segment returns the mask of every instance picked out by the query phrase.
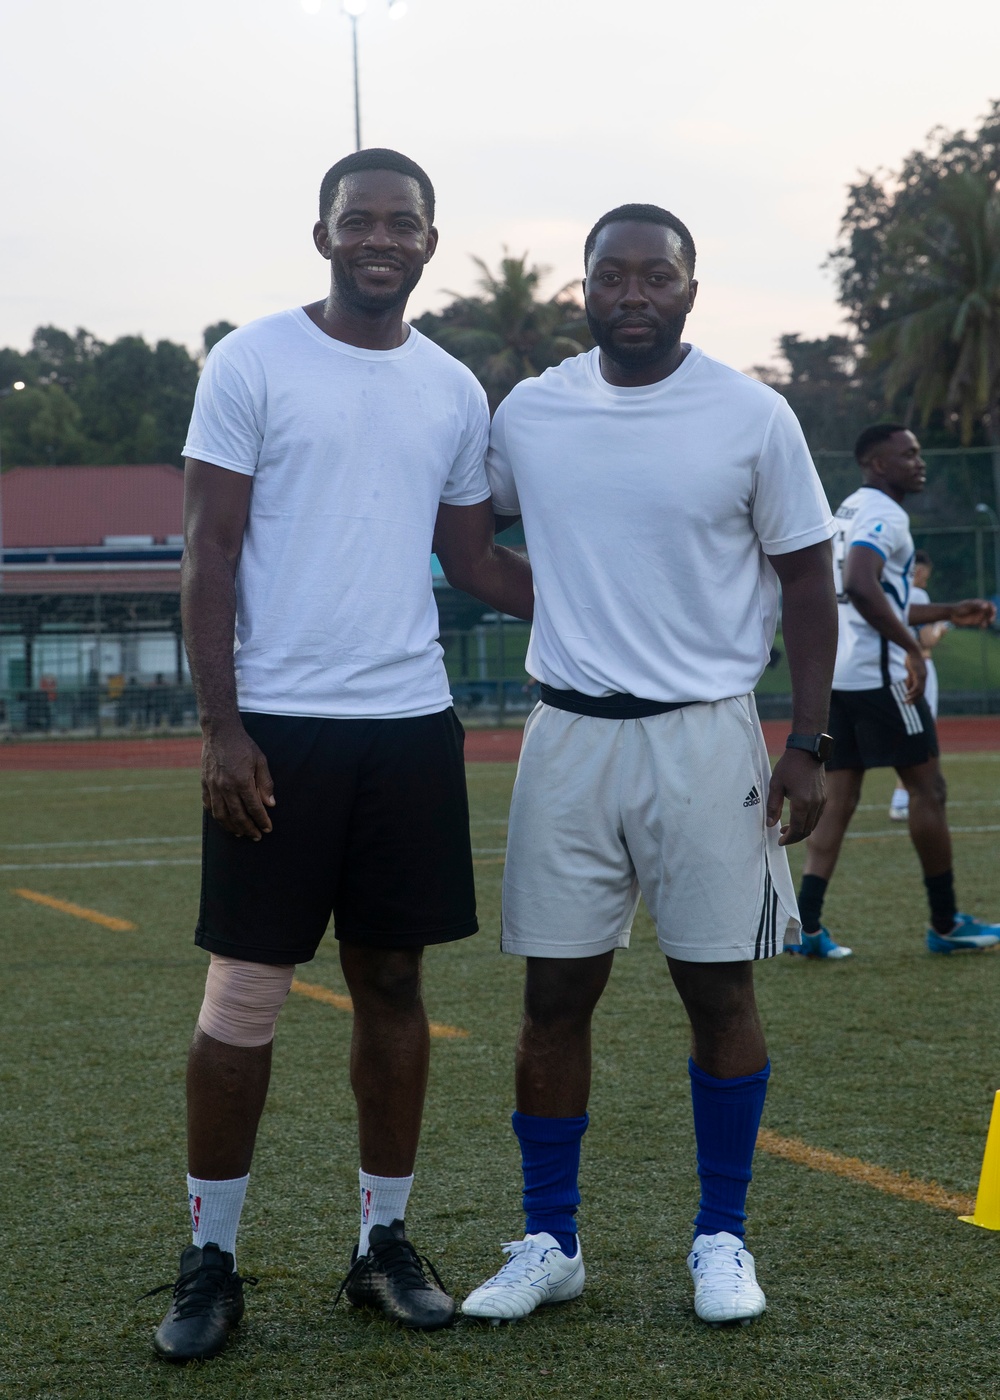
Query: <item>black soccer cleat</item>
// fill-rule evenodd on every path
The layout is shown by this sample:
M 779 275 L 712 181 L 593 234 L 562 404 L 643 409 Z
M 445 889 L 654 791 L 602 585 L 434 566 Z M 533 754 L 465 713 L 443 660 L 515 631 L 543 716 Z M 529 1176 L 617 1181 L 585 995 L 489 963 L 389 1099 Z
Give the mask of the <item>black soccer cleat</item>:
M 409 1328 L 424 1330 L 435 1330 L 450 1325 L 456 1314 L 456 1303 L 446 1292 L 431 1262 L 419 1254 L 406 1238 L 404 1221 L 397 1219 L 388 1227 L 377 1224 L 371 1228 L 368 1253 L 358 1259 L 355 1248 L 350 1269 L 339 1290 L 335 1303 L 343 1292 L 353 1306 L 375 1309 L 391 1320 Z M 431 1273 L 431 1280 L 424 1272 L 424 1264 Z
M 202 1248 L 191 1244 L 181 1253 L 178 1280 L 146 1293 L 145 1298 L 172 1288 L 173 1302 L 154 1335 L 153 1344 L 157 1353 L 166 1360 L 182 1364 L 192 1360 L 212 1358 L 224 1349 L 231 1331 L 240 1321 L 244 1312 L 243 1284 L 256 1284 L 256 1279 L 242 1277 L 236 1273 L 233 1254 L 221 1251 L 215 1243 L 208 1243 Z

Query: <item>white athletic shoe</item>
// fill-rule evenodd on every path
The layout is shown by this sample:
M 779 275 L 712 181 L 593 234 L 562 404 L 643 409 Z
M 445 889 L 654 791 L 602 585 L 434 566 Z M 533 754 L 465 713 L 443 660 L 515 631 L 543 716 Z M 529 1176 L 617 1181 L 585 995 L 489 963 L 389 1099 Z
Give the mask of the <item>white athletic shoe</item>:
M 761 1314 L 766 1306 L 765 1295 L 757 1283 L 753 1256 L 748 1252 L 739 1238 L 727 1232 L 720 1232 L 713 1235 L 700 1235 L 695 1238 L 687 1264 L 695 1285 L 694 1305 L 696 1314 L 700 1319 L 713 1324 L 732 1322 L 747 1323 Z
M 575 1257 L 568 1257 L 549 1233 L 527 1234 L 522 1240 L 502 1244 L 502 1248 L 509 1257 L 500 1270 L 471 1293 L 461 1306 L 464 1315 L 496 1322 L 517 1320 L 528 1315 L 538 1306 L 565 1301 L 578 1297 L 584 1289 L 585 1272 L 579 1238 Z

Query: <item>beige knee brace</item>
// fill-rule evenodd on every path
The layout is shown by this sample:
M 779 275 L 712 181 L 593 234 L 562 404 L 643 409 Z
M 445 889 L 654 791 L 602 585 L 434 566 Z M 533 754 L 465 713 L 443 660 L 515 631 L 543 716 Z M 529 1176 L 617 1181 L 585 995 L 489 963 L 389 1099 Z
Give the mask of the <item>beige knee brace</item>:
M 277 1017 L 290 989 L 295 969 L 293 965 L 268 965 L 212 955 L 206 981 L 205 995 L 198 1019 L 198 1027 L 207 1035 L 229 1045 L 249 1048 L 265 1046 L 273 1040 Z

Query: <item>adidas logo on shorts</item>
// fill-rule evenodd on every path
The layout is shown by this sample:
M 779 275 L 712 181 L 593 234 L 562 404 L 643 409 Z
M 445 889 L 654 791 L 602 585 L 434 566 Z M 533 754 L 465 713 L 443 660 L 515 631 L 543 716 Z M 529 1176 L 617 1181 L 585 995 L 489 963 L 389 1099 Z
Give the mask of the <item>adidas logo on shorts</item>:
M 745 809 L 760 804 L 761 798 L 756 787 L 757 786 L 753 786 L 742 804 Z

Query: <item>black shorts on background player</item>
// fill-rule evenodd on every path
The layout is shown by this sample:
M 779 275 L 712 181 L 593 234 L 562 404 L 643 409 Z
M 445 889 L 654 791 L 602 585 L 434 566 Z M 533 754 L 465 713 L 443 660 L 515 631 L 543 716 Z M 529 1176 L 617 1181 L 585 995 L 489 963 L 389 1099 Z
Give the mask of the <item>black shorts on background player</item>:
M 904 684 L 898 684 L 869 690 L 833 690 L 831 697 L 829 731 L 833 738 L 833 753 L 826 765 L 828 770 L 888 767 L 903 769 L 920 765 L 939 755 L 935 722 L 924 696 L 909 705 L 903 698 Z
M 228 834 L 207 812 L 204 817 L 202 902 L 194 941 L 212 953 L 247 961 L 284 965 L 312 960 L 332 915 L 337 939 L 374 948 L 413 948 L 461 939 L 478 931 L 463 753 L 464 731 L 452 708 L 436 714 L 402 719 L 341 719 L 242 714 L 243 726 L 267 757 L 277 799 L 271 833 L 257 843 Z

